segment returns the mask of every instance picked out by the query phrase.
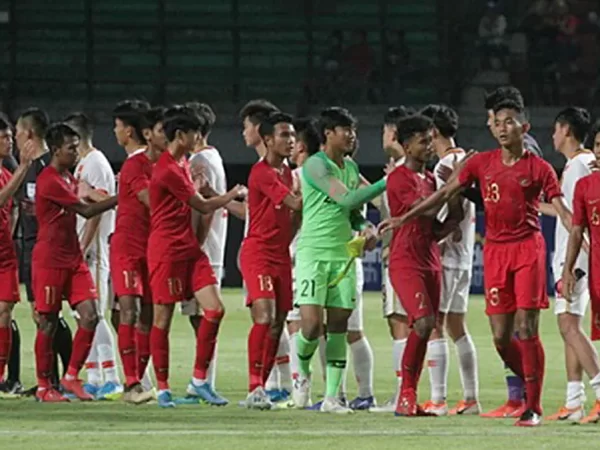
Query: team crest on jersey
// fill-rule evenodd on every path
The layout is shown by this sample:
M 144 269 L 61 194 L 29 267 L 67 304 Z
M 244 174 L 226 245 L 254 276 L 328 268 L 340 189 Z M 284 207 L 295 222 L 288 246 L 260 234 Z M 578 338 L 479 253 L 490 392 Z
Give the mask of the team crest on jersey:
M 523 178 L 519 180 L 520 185 L 524 187 L 527 187 L 531 185 L 531 180 L 527 178 Z

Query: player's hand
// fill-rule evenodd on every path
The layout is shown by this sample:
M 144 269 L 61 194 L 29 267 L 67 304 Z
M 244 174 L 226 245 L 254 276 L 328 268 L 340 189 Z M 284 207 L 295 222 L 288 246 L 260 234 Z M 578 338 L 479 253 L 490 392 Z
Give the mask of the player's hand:
M 228 192 L 232 195 L 232 198 L 246 198 L 247 196 L 248 191 L 246 187 L 244 185 L 240 185 L 238 184 L 232 189 Z
M 565 269 L 563 271 L 561 280 L 562 284 L 561 293 L 565 300 L 570 303 L 572 302 L 572 298 L 575 288 L 577 282 L 576 277 L 573 271 L 569 271 Z
M 596 159 L 592 161 L 588 164 L 588 167 L 592 170 L 599 170 L 600 168 L 600 164 Z
M 377 244 L 378 239 L 377 230 L 371 225 L 368 227 L 359 234 L 366 239 L 364 250 L 366 251 L 370 251 L 375 249 Z
M 471 150 L 467 152 L 464 158 L 459 161 L 456 156 L 454 157 L 452 174 L 447 181 L 448 185 L 449 184 L 456 179 L 457 179 L 460 173 L 465 166 L 468 160 L 476 154 L 475 150 L 471 149 Z
M 378 234 L 381 235 L 385 233 L 401 226 L 404 224 L 400 217 L 393 217 L 395 218 L 390 218 L 380 222 L 377 228 Z
M 396 167 L 396 164 L 393 158 L 390 158 L 384 169 L 384 171 L 385 175 L 389 175 L 392 171 L 393 172 Z
M 34 156 L 35 150 L 35 145 L 32 139 L 28 139 L 23 146 L 23 148 L 19 150 L 19 156 L 20 164 L 25 166 L 29 165 L 32 161 Z
M 452 233 L 451 238 L 453 242 L 457 243 L 461 241 L 463 236 L 462 230 L 459 228 Z
M 78 188 L 77 193 L 78 193 L 78 197 L 82 199 L 86 199 L 86 200 L 90 198 L 93 192 L 93 189 L 91 185 L 82 179 L 78 184 Z

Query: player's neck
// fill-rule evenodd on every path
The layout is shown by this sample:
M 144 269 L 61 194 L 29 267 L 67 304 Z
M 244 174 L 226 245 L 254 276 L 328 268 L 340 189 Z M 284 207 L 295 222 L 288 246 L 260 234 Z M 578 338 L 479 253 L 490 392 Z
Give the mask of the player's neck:
M 456 148 L 456 141 L 452 138 L 441 138 L 436 140 L 434 144 L 436 153 L 439 158 L 443 157 L 449 149 Z
M 173 156 L 173 158 L 177 161 L 181 160 L 181 158 L 183 158 L 187 152 L 187 151 L 184 147 L 176 146 L 178 147 L 173 147 L 169 146 L 167 151 Z
M 344 167 L 344 161 L 345 151 L 343 150 L 338 150 L 334 149 L 331 147 L 325 146 L 324 151 L 327 156 L 340 167 Z
M 426 164 L 425 163 L 415 159 L 411 158 L 407 158 L 404 164 L 408 169 L 414 172 L 419 173 L 424 173 L 426 168 Z
M 302 153 L 297 159 L 296 161 L 296 165 L 297 167 L 301 167 L 308 158 L 308 154 L 307 153 Z
M 162 152 L 152 146 L 153 145 L 149 145 L 144 153 L 149 160 L 153 162 L 156 162 Z
M 80 158 L 84 158 L 90 153 L 95 150 L 95 149 L 91 143 L 92 142 L 86 142 L 88 143 L 83 143 L 79 145 L 78 151 Z
M 124 148 L 127 154 L 129 155 L 142 148 L 146 146 L 134 140 L 130 140 L 125 144 Z
M 37 159 L 49 151 L 47 146 L 45 142 L 42 140 L 37 138 L 33 138 L 33 141 L 35 148 L 33 156 L 33 160 Z
M 571 159 L 577 152 L 583 150 L 584 148 L 582 144 L 582 143 L 572 140 L 568 140 L 565 144 L 561 150 L 561 152 L 567 159 Z
M 268 151 L 264 158 L 265 160 L 270 166 L 278 169 L 282 167 L 284 160 L 284 158 L 272 151 Z
M 212 148 L 208 143 L 208 139 L 206 138 L 202 138 L 200 139 L 199 139 L 198 143 L 195 148 L 194 153 L 198 153 L 207 149 Z
M 62 176 L 67 170 L 68 169 L 64 167 L 59 164 L 55 158 L 53 158 L 50 163 L 50 166 L 57 170 Z
M 522 157 L 525 151 L 523 147 L 522 143 L 509 148 L 507 147 L 502 147 L 502 160 L 504 164 L 508 165 L 512 165 L 519 161 Z
M 264 142 L 261 142 L 257 147 L 256 145 L 255 149 L 259 158 L 261 159 L 265 157 L 267 152 L 266 146 L 265 146 Z

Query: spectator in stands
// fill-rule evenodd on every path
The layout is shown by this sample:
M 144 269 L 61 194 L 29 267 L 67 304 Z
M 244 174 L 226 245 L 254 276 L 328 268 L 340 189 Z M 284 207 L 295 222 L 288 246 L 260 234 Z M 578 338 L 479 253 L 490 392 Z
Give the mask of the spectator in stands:
M 505 36 L 507 25 L 506 19 L 495 2 L 489 1 L 486 12 L 480 21 L 478 31 L 483 59 L 482 64 L 484 68 L 494 67 L 495 68 L 506 66 L 507 46 Z

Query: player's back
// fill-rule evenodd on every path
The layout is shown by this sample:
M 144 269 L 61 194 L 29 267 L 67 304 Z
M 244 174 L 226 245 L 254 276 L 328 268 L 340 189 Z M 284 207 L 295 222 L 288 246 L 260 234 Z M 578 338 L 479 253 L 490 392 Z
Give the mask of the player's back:
M 469 270 L 473 264 L 473 258 L 475 239 L 475 218 L 476 211 L 474 203 L 464 199 L 463 204 L 464 217 L 459 226 L 461 234 L 461 238 L 457 243 L 451 238 L 446 240 L 442 257 L 442 263 L 444 267 L 456 269 Z M 466 152 L 462 149 L 459 148 L 450 150 L 444 155 L 440 159 L 433 172 L 435 175 L 437 189 L 441 188 L 445 183 L 442 179 L 438 177 L 438 169 L 442 166 L 452 168 L 454 163 L 461 160 L 466 156 Z M 447 207 L 445 206 L 437 217 L 442 221 L 444 220 L 447 214 Z
M 479 153 L 469 160 L 459 176 L 460 183 L 464 186 L 469 186 L 478 180 L 484 202 L 484 206 L 486 226 L 486 240 L 493 242 L 503 242 L 516 241 L 527 238 L 540 230 L 538 211 L 540 195 L 544 191 L 548 203 L 557 196 L 561 196 L 555 172 L 547 162 L 529 152 L 525 151 L 520 159 L 512 165 L 506 165 L 502 159 L 502 149 Z
M 146 256 L 146 252 L 150 229 L 150 211 L 138 198 L 138 193 L 148 188 L 152 174 L 152 163 L 143 151 L 127 158 L 123 165 L 119 176 L 118 205 L 116 217 L 115 231 L 111 239 L 111 250 L 120 252 L 129 256 L 142 258 Z
M 301 187 L 303 203 L 302 216 L 302 233 L 298 242 L 298 254 L 305 252 L 314 259 L 335 260 L 347 260 L 347 252 L 345 244 L 352 239 L 352 229 L 350 221 L 350 210 L 337 204 L 327 195 L 315 186 L 306 170 L 313 158 L 318 158 L 327 168 L 328 173 L 334 178 L 338 179 L 350 190 L 356 190 L 359 186 L 360 180 L 358 167 L 355 162 L 347 159 L 344 160 L 344 166 L 340 167 L 321 151 L 310 157 L 305 163 L 302 169 L 301 180 Z
M 9 199 L 0 209 L 0 255 L 2 255 L 0 259 L 0 271 L 16 267 L 17 258 L 12 236 L 11 222 L 13 203 L 12 198 Z M 8 183 L 12 176 L 10 172 L 7 168 L 0 166 L 0 188 L 3 188 Z
M 150 263 L 187 260 L 197 258 L 201 253 L 191 223 L 191 208 L 188 203 L 190 197 L 196 193 L 184 157 L 182 161 L 176 161 L 169 152 L 165 151 L 159 158 L 153 169 L 149 188 L 151 221 L 148 245 L 148 259 Z
M 434 270 L 440 270 L 440 252 L 433 230 L 435 218 L 421 216 L 395 229 L 391 244 L 390 263 L 395 269 L 406 267 L 411 269 Z M 404 166 L 399 166 L 388 176 L 386 189 L 391 217 L 398 217 L 408 212 L 415 203 L 431 195 L 435 190 L 435 181 L 433 176 L 430 172 L 417 173 Z
M 228 212 L 224 207 L 214 212 L 210 227 L 203 248 L 209 259 L 212 266 L 222 267 L 224 263 L 225 246 L 226 242 L 228 219 Z M 190 164 L 200 163 L 204 169 L 204 173 L 210 186 L 217 194 L 222 195 L 227 192 L 227 181 L 223 161 L 217 149 L 213 147 L 209 147 L 193 155 L 190 160 Z

